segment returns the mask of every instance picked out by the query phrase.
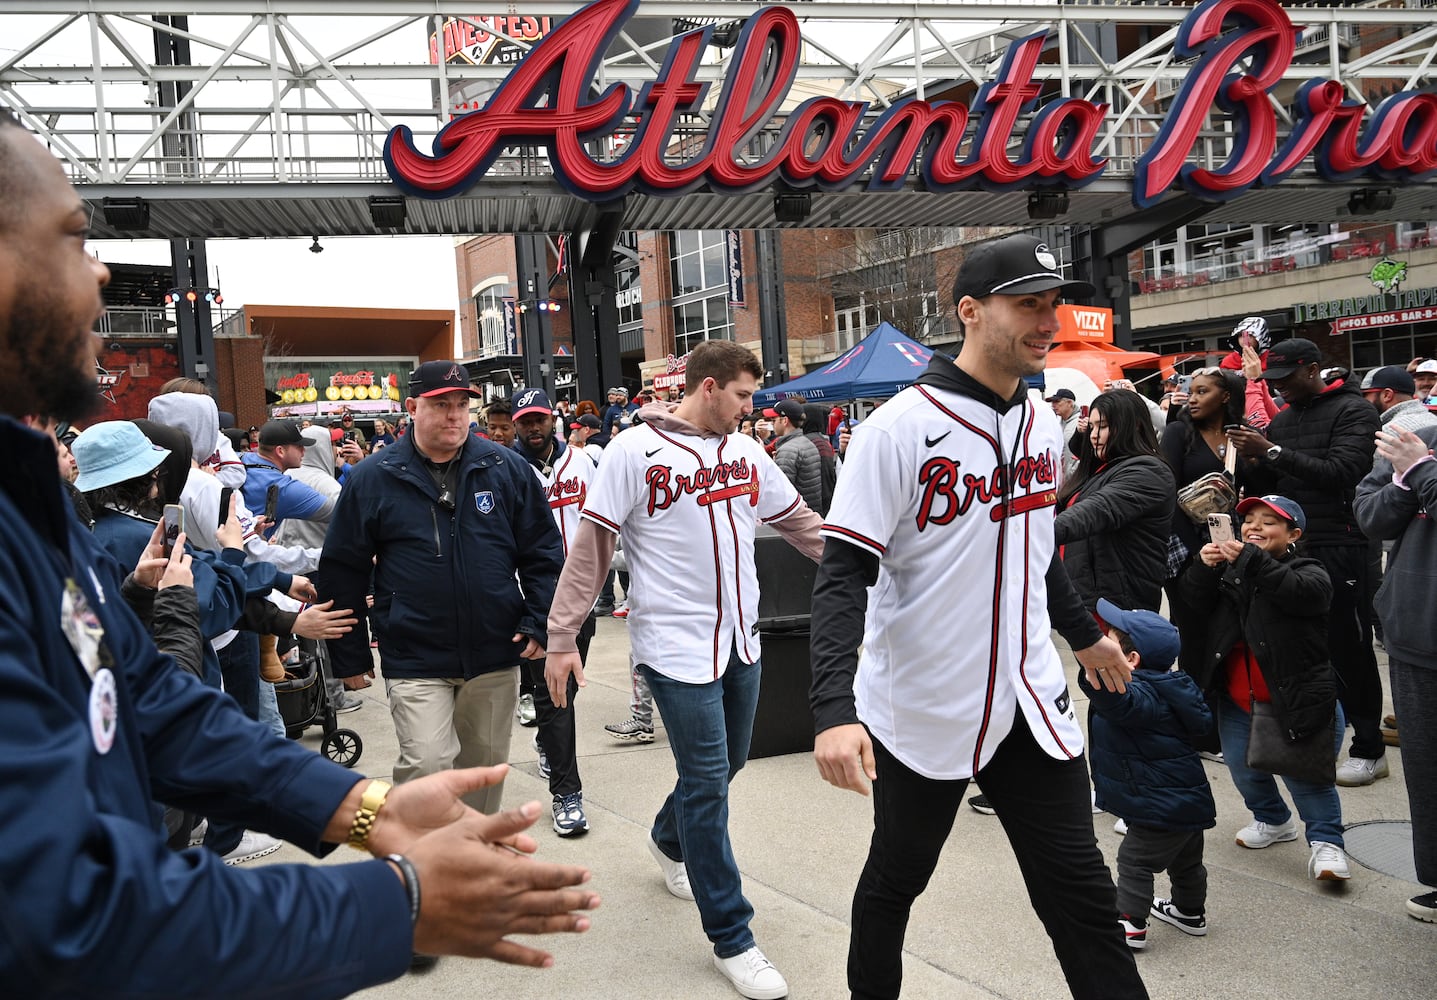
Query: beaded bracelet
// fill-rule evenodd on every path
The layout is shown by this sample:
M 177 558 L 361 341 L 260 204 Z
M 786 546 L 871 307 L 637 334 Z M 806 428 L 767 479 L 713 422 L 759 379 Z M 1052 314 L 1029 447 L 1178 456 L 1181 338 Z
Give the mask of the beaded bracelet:
M 420 910 L 420 884 L 417 872 L 411 861 L 406 857 L 398 853 L 387 855 L 384 860 L 393 863 L 399 870 L 403 878 L 404 885 L 409 901 L 410 906 L 411 926 L 416 926 Z

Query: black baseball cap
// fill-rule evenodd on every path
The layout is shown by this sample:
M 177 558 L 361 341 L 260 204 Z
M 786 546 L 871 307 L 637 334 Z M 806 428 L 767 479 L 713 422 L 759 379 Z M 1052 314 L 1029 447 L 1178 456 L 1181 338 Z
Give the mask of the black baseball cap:
M 1321 356 L 1316 344 L 1309 340 L 1297 338 L 1280 341 L 1272 347 L 1264 360 L 1264 367 L 1260 378 L 1264 380 L 1279 380 L 1287 377 L 1306 365 L 1321 362 Z
M 770 408 L 764 410 L 763 415 L 770 418 L 782 415 L 795 425 L 803 425 L 805 421 L 804 405 L 793 399 L 783 399 Z
M 1045 401 L 1051 402 L 1060 399 L 1064 399 L 1076 402 L 1076 398 L 1075 394 L 1071 389 L 1065 388 L 1060 388 L 1051 395 L 1047 397 Z
M 602 423 L 598 417 L 589 413 L 585 413 L 577 418 L 575 422 L 578 425 L 595 430 L 602 429 Z
M 979 244 L 969 249 L 961 264 L 953 290 L 953 300 L 955 304 L 966 296 L 981 298 L 994 294 L 1016 295 L 1058 289 L 1065 295 L 1092 297 L 1096 295 L 1096 288 L 1087 282 L 1067 279 L 1059 270 L 1057 259 L 1046 242 L 1027 234 L 1015 234 Z
M 1390 365 L 1373 369 L 1366 374 L 1360 385 L 1360 390 L 1364 392 L 1370 391 L 1391 390 L 1400 396 L 1409 397 L 1416 395 L 1416 387 L 1413 375 L 1400 366 Z
M 306 447 L 310 442 L 304 437 L 295 423 L 283 420 L 273 420 L 266 422 L 259 430 L 259 444 L 263 447 L 273 447 L 291 445 Z
M 432 397 L 449 391 L 465 391 L 475 398 L 482 394 L 473 388 L 467 371 L 463 365 L 455 361 L 440 360 L 423 363 L 410 373 L 409 394 L 411 398 Z
M 529 388 L 521 391 L 513 399 L 513 405 L 511 417 L 516 420 L 524 415 L 534 414 L 551 415 L 553 409 L 548 397 L 541 388 Z

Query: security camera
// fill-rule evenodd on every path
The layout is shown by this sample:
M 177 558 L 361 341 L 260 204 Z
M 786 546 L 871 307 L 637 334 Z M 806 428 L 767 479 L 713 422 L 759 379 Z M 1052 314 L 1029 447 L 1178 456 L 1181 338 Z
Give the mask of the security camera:
M 324 249 L 320 244 L 317 236 L 315 236 L 311 246 L 309 249 L 310 252 L 316 254 L 322 253 Z

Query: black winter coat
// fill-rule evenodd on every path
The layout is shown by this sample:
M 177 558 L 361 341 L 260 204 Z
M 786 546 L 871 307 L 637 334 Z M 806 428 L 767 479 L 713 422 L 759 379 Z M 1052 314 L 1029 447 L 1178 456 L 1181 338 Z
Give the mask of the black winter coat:
M 1290 405 L 1275 416 L 1265 436 L 1283 449 L 1275 462 L 1264 458 L 1243 464 L 1247 496 L 1279 494 L 1300 503 L 1309 523 L 1304 540 L 1310 546 L 1366 546 L 1366 539 L 1358 526 L 1353 508 L 1356 486 L 1372 468 L 1380 419 L 1374 407 L 1363 398 L 1354 379 L 1331 387 L 1303 403 Z
M 1105 466 L 1078 488 L 1077 501 L 1058 514 L 1055 523 L 1055 539 L 1063 548 L 1063 564 L 1088 610 L 1095 611 L 1098 598 L 1106 598 L 1123 609 L 1160 611 L 1163 583 L 1167 576 L 1167 542 L 1171 529 L 1176 491 L 1172 472 L 1160 457 L 1139 455 Z
M 1179 580 L 1180 593 L 1193 612 L 1183 627 L 1181 665 L 1207 691 L 1222 685 L 1220 673 L 1225 658 L 1239 640 L 1245 641 L 1256 660 L 1269 689 L 1274 709 L 1292 740 L 1331 726 L 1336 702 L 1336 677 L 1328 655 L 1328 611 L 1332 596 L 1332 583 L 1321 562 L 1297 555 L 1278 560 L 1249 542 L 1235 562 L 1210 568 L 1197 557 Z

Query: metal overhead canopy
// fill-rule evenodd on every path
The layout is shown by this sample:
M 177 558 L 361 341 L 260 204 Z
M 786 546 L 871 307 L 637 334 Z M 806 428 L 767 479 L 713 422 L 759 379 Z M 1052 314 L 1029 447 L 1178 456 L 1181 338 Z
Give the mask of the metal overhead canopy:
M 578 231 L 592 226 L 600 209 L 561 188 L 542 149 L 513 147 L 466 193 L 443 202 L 407 197 L 403 226 L 380 229 L 370 214 L 369 197 L 396 194 L 381 156 L 391 127 L 406 124 L 424 145 L 455 113 L 455 87 L 497 85 L 513 66 L 427 62 L 431 35 L 450 23 L 504 37 L 523 50 L 514 19 L 564 16 L 580 5 L 506 0 L 501 26 L 475 18 L 476 3 L 435 0 L 58 0 L 7 0 L 0 21 L 0 99 L 54 150 L 84 198 L 95 207 L 95 237 L 205 238 Z M 1061 94 L 1110 105 L 1096 149 L 1110 160 L 1099 181 L 1071 191 L 1062 224 L 1101 224 L 1133 214 L 1134 165 L 1165 119 L 1164 104 L 1191 71 L 1172 51 L 1178 25 L 1194 8 L 1184 5 L 1010 3 L 953 5 L 874 2 L 794 3 L 805 42 L 786 110 L 817 94 L 870 102 L 867 122 L 905 95 L 930 99 L 968 93 L 993 79 L 1012 40 L 1047 31 L 1043 61 L 1032 74 Z M 1407 0 L 1408 6 L 1293 7 L 1288 14 L 1301 28 L 1294 59 L 1272 91 L 1281 137 L 1292 94 L 1305 80 L 1334 79 L 1359 101 L 1433 86 L 1437 25 L 1425 0 Z M 813 191 L 806 227 L 1027 225 L 1026 191 L 929 193 L 913 171 L 901 191 Z M 773 189 L 738 195 L 702 191 L 674 197 L 629 195 L 622 223 L 630 229 L 774 228 Z M 1249 191 L 1204 216 L 1208 222 L 1303 222 L 1342 217 L 1350 191 L 1380 183 L 1320 181 L 1308 162 L 1279 185 Z M 749 16 L 763 5 L 745 2 L 645 0 L 636 16 L 663 28 L 647 43 L 625 34 L 605 55 L 601 76 L 635 85 L 657 78 L 676 23 Z M 1371 222 L 1437 218 L 1437 191 L 1429 184 L 1398 184 L 1393 207 L 1362 216 Z M 1227 114 L 1212 111 L 1188 162 L 1217 169 L 1234 143 Z M 103 198 L 138 196 L 151 207 L 146 230 L 123 230 L 105 220 Z M 694 77 L 717 85 L 730 70 L 735 49 L 713 45 Z M 156 33 L 188 43 L 192 65 L 165 65 L 152 55 Z M 681 115 L 678 137 L 702 135 L 718 86 L 703 113 Z M 1098 27 L 1118 33 L 1120 58 L 1104 57 L 1090 38 Z M 1025 114 L 1013 131 L 1019 137 L 1033 118 Z

